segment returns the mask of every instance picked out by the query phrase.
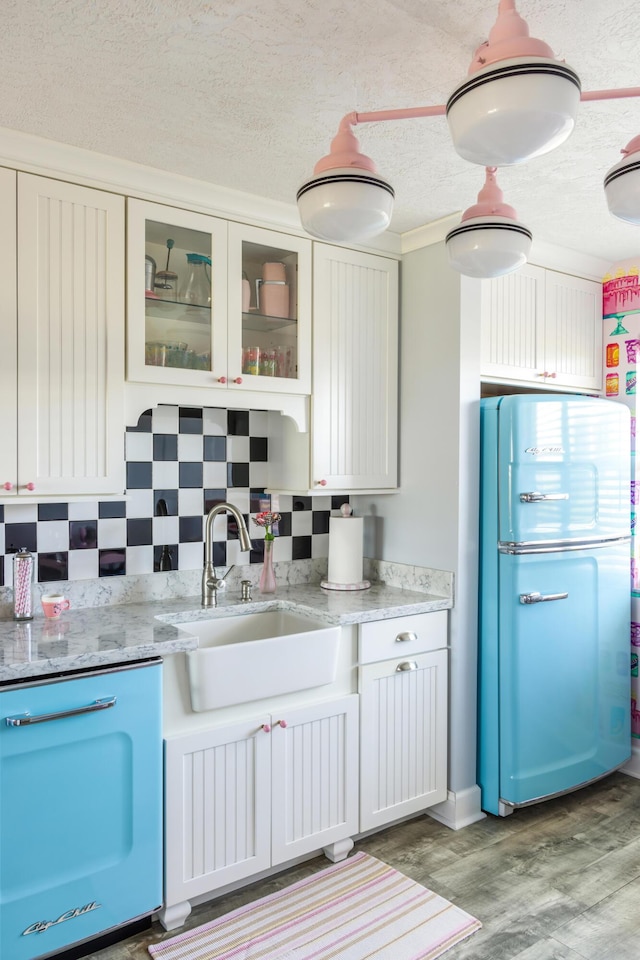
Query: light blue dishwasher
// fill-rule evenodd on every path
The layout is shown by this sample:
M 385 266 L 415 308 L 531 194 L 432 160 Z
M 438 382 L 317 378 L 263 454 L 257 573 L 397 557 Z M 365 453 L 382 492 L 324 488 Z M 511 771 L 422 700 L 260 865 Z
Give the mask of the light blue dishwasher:
M 5 960 L 29 960 L 50 955 L 150 915 L 162 903 L 162 786 L 161 661 L 157 659 L 69 676 L 0 687 L 0 956 Z

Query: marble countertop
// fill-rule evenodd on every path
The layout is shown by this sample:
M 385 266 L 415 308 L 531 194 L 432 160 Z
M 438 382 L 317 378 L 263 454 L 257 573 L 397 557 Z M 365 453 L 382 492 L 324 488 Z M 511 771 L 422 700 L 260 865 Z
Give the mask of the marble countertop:
M 361 591 L 325 591 L 317 583 L 280 588 L 271 599 L 259 595 L 251 602 L 241 603 L 237 595 L 221 594 L 216 608 L 202 608 L 199 596 L 75 609 L 64 612 L 59 620 L 48 620 L 40 613 L 31 621 L 0 620 L 0 684 L 69 671 L 103 667 L 196 648 L 199 644 L 195 637 L 180 629 L 180 622 L 282 609 L 313 617 L 331 625 L 345 625 L 452 608 L 453 603 L 450 597 L 406 590 L 375 582 L 370 589 Z

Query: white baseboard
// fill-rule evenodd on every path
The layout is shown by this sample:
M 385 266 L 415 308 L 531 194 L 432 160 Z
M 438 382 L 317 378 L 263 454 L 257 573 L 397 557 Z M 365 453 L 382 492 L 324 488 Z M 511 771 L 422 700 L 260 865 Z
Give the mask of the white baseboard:
M 640 740 L 636 739 L 632 739 L 632 754 L 630 760 L 621 768 L 621 772 L 633 777 L 640 779 Z
M 446 800 L 439 804 L 429 807 L 424 813 L 453 830 L 457 830 L 485 818 L 486 814 L 481 809 L 481 791 L 477 785 L 466 790 L 455 792 L 449 791 Z

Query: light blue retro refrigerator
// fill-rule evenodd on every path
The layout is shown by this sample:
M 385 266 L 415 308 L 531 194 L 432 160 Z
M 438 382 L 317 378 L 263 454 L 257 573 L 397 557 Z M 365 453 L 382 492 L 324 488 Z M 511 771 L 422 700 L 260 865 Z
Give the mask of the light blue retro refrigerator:
M 630 757 L 630 510 L 629 411 L 625 405 L 598 398 L 547 394 L 504 396 L 481 401 L 481 470 L 479 690 L 479 776 L 484 811 L 505 816 L 516 808 L 572 790 L 612 772 Z

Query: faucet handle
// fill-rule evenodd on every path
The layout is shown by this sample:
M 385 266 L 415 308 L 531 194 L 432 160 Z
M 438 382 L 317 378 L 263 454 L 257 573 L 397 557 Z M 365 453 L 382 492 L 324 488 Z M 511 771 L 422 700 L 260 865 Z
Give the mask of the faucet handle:
M 218 582 L 221 583 L 225 581 L 228 575 L 234 568 L 235 564 L 232 564 L 221 577 L 217 577 Z

